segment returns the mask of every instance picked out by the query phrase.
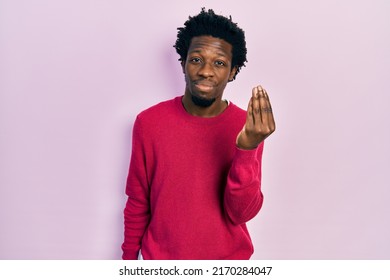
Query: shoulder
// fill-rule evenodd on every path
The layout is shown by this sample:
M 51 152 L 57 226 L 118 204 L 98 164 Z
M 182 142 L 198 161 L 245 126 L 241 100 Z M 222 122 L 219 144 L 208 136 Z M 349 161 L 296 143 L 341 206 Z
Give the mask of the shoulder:
M 175 109 L 177 98 L 180 98 L 178 97 L 175 98 L 170 100 L 163 101 L 144 110 L 137 115 L 142 118 L 152 116 L 156 114 L 158 114 L 162 112 L 166 112 Z
M 237 114 L 244 114 L 245 116 L 246 112 L 246 111 L 236 105 L 232 102 L 230 100 L 229 105 L 231 107 L 232 111 L 233 111 Z
M 230 118 L 235 119 L 239 122 L 245 121 L 246 117 L 246 111 L 234 104 L 235 103 L 230 102 L 229 107 L 229 114 Z
M 168 115 L 170 115 L 175 114 L 178 100 L 181 97 L 176 97 L 170 100 L 163 101 L 144 110 L 137 115 L 137 117 L 136 121 L 149 122 L 153 122 L 159 120 L 160 120 Z

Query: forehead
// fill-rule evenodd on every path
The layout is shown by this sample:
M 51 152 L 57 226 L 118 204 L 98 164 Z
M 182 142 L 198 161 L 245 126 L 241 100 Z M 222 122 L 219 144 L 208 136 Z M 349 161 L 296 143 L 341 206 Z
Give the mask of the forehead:
M 232 45 L 224 40 L 222 39 L 210 36 L 198 36 L 192 38 L 189 48 L 188 53 L 194 52 L 198 52 L 200 53 L 204 52 L 208 52 L 223 56 L 225 56 L 231 58 L 232 56 Z

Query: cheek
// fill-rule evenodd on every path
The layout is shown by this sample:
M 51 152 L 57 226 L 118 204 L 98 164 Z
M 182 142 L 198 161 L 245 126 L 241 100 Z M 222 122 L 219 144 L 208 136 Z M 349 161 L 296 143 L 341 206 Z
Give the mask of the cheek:
M 191 78 L 191 73 L 187 71 L 184 73 L 184 75 L 186 79 L 186 80 L 190 80 Z
M 230 78 L 231 74 L 230 76 L 230 71 L 224 71 L 224 73 L 221 73 L 220 78 L 221 76 L 221 82 L 225 83 L 224 84 L 228 82 Z
M 185 84 L 187 88 L 191 87 L 191 83 L 192 85 L 191 80 L 191 79 L 189 75 L 185 73 L 184 76 L 184 78 Z
M 188 79 L 191 77 L 191 68 L 187 66 L 183 68 L 183 72 L 187 80 Z

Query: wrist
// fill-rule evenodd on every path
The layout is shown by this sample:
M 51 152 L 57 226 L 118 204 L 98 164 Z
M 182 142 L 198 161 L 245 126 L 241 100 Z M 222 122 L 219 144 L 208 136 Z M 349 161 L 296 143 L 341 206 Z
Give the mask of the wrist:
M 247 136 L 246 136 L 244 131 L 241 131 L 237 137 L 236 141 L 236 145 L 239 149 L 246 150 L 252 150 L 257 148 L 258 147 L 258 143 L 251 143 L 253 142 L 249 140 Z

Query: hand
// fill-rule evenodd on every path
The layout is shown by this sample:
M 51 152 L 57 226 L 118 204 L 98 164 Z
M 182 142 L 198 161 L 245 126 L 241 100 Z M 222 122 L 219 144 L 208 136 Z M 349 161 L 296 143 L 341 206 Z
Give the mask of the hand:
M 243 128 L 240 132 L 237 137 L 236 144 L 239 148 L 247 150 L 254 149 L 265 139 L 275 131 L 275 123 L 269 98 L 266 91 L 259 85 L 259 86 L 253 88 L 252 92 L 252 96 L 248 105 L 247 113 L 246 122 Z

